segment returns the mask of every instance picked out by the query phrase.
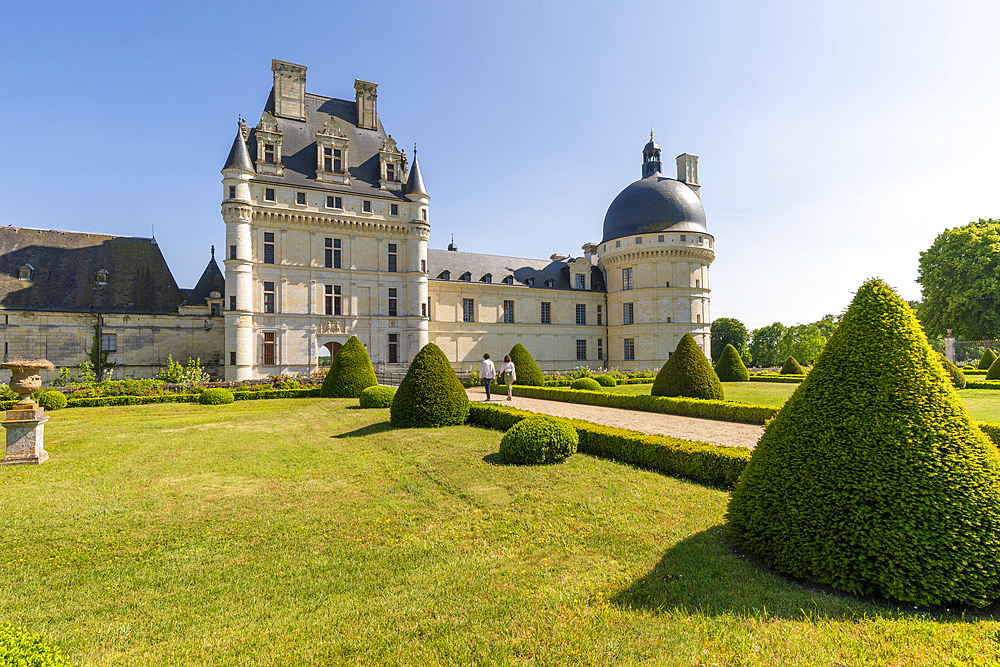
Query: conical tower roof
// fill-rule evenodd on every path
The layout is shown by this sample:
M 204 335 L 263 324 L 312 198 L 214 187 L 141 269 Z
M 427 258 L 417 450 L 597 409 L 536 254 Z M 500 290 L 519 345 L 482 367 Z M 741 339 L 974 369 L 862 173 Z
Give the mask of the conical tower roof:
M 406 188 L 407 195 L 416 195 L 429 196 L 426 190 L 422 176 L 417 159 L 416 146 L 414 146 L 414 160 L 409 175 Z
M 220 295 L 225 294 L 225 279 L 215 259 L 214 252 L 214 246 L 212 246 L 212 254 L 209 262 L 198 281 L 196 285 L 191 291 L 186 301 L 186 305 L 204 305 L 212 292 L 216 292 Z
M 250 172 L 255 172 L 254 165 L 250 158 L 246 143 L 243 137 L 241 124 L 233 143 L 225 164 L 222 170 L 231 169 L 238 169 Z

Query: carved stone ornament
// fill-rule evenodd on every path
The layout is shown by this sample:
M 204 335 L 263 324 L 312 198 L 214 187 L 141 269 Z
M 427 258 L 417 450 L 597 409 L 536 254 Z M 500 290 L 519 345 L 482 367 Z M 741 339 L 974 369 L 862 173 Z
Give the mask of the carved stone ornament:
M 321 332 L 323 334 L 339 334 L 344 333 L 342 321 L 338 320 L 327 320 L 322 323 Z
M 323 129 L 316 133 L 318 137 L 331 138 L 345 138 L 346 136 L 342 130 L 340 125 L 337 120 L 331 117 L 324 125 Z
M 275 133 L 278 131 L 277 123 L 273 115 L 266 111 L 264 111 L 261 117 L 261 119 L 257 127 L 259 131 Z

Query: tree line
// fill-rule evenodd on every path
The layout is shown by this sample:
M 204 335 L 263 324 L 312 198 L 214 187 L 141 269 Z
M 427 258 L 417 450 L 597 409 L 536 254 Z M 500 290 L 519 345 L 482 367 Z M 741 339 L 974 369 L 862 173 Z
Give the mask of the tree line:
M 838 316 L 829 314 L 814 322 L 787 326 L 778 321 L 750 332 L 742 322 L 734 318 L 720 318 L 714 321 L 711 327 L 712 349 L 712 359 L 718 359 L 727 344 L 732 344 L 747 365 L 759 368 L 781 366 L 787 357 L 792 356 L 802 364 L 811 365 L 819 356 L 840 320 Z

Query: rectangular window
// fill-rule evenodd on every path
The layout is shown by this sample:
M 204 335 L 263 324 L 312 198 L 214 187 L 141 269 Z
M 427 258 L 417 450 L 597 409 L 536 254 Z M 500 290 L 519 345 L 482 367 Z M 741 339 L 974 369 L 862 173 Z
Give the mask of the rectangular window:
M 398 363 L 398 334 L 388 334 L 388 363 Z
M 333 287 L 333 313 L 336 317 L 342 315 L 342 297 L 341 286 L 335 284 Z
M 663 235 L 659 235 L 658 238 L 658 242 L 664 242 L 665 238 L 665 236 Z
M 586 325 L 586 304 L 576 304 L 576 325 Z
M 341 267 L 342 245 L 342 240 L 336 237 L 333 241 L 333 268 L 340 269 Z
M 686 242 L 686 235 L 680 235 L 680 242 Z
M 265 197 L 264 197 L 266 201 L 275 202 L 275 190 L 272 188 L 266 188 L 265 191 Z
M 326 198 L 326 207 L 329 208 L 335 208 L 335 197 L 333 196 L 329 196 L 329 194 Z
M 264 144 L 264 162 L 268 164 L 275 164 L 275 153 L 274 144 Z
M 586 289 L 586 280 L 585 275 L 581 274 L 575 274 L 575 288 L 583 290 Z
M 395 165 L 389 162 L 386 166 L 387 181 L 395 181 Z
M 342 197 L 336 196 L 338 197 L 334 197 L 334 208 L 339 209 L 343 209 L 343 206 Z
M 426 273 L 427 271 L 427 267 L 426 260 L 421 258 L 420 263 L 420 269 L 422 273 Z
M 551 302 L 541 302 L 541 306 L 540 321 L 543 324 L 551 324 Z
M 263 309 L 265 313 L 275 313 L 275 293 L 274 282 L 263 282 L 263 299 L 264 297 Z
M 333 301 L 334 303 L 333 285 L 325 285 L 324 287 L 325 315 L 334 315 L 334 310 Z
M 210 316 L 221 316 L 222 312 L 221 313 L 222 307 L 221 303 L 211 303 L 210 306 Z
M 587 353 L 586 349 L 587 345 L 587 341 L 578 339 L 576 342 L 576 359 L 579 361 L 585 361 L 587 358 Z
M 635 242 L 637 244 L 642 244 L 642 237 L 636 237 Z
M 399 212 L 398 208 L 398 204 L 391 204 L 390 207 L 390 214 L 393 216 L 398 216 Z
M 633 288 L 632 277 L 632 268 L 622 268 L 622 290 L 630 290 Z
M 266 264 L 274 264 L 274 240 L 275 236 L 273 232 L 264 232 L 264 253 L 263 262 Z
M 599 338 L 597 341 L 597 358 L 600 362 L 604 360 L 603 349 L 603 338 Z
M 306 194 L 303 192 L 296 192 L 296 204 L 301 205 L 306 205 Z
M 236 352 L 232 351 L 229 354 L 230 366 L 235 366 L 236 364 Z
M 629 302 L 630 303 L 623 303 L 623 325 L 630 325 L 634 323 L 634 312 L 633 303 Z
M 463 322 L 475 322 L 474 313 L 474 300 L 466 298 L 463 301 Z
M 333 154 L 333 171 L 336 173 L 342 173 L 342 149 L 334 149 Z
M 600 326 L 603 324 L 603 306 L 599 304 L 597 306 L 597 325 Z
M 623 360 L 630 361 L 634 360 L 634 338 L 625 338 L 623 341 Z
M 672 323 L 672 319 L 669 315 L 667 318 L 667 323 Z
M 503 300 L 503 323 L 515 323 L 514 314 L 514 300 Z
M 276 332 L 271 331 L 269 332 L 263 332 L 262 361 L 264 365 L 272 366 L 276 364 Z
M 101 337 L 101 348 L 102 352 L 116 352 L 117 349 L 116 344 L 116 333 L 103 333 Z
M 370 200 L 363 200 L 363 204 L 362 208 L 363 212 L 367 213 L 371 213 L 372 211 L 372 205 Z
M 235 245 L 230 245 L 229 259 L 233 260 L 237 259 L 237 246 Z
M 229 199 L 233 199 L 236 198 L 236 186 L 229 186 L 228 190 L 229 192 Z
M 236 296 L 234 295 L 230 295 L 229 300 L 230 306 L 229 310 L 231 311 L 235 311 L 236 309 Z
M 426 312 L 426 316 L 427 316 L 429 320 L 431 316 L 431 299 L 429 296 L 427 299 L 426 308 L 427 308 Z
M 388 315 L 391 317 L 397 317 L 397 288 L 388 288 Z
M 388 263 L 387 270 L 390 272 L 397 272 L 397 245 L 391 243 L 387 245 L 388 249 Z
M 332 148 L 324 147 L 323 150 L 323 169 L 328 172 L 333 171 L 333 153 Z
M 428 219 L 428 215 L 426 207 L 425 209 L 421 209 L 422 218 L 425 222 Z
M 424 319 L 428 317 L 428 304 L 426 303 L 422 303 L 421 306 L 421 315 Z

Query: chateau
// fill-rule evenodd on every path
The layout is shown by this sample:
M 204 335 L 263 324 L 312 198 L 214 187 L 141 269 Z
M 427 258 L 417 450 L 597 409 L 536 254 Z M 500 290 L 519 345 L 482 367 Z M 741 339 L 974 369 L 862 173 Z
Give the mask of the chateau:
M 306 93 L 306 67 L 272 60 L 273 87 L 257 124 L 250 128 L 242 119 L 222 170 L 222 217 L 226 227 L 225 278 L 212 258 L 196 288 L 180 291 L 153 240 L 16 228 L 0 229 L 0 306 L 4 310 L 3 343 L 9 356 L 46 356 L 58 366 L 74 366 L 91 357 L 97 339 L 114 377 L 150 377 L 172 356 L 176 361 L 199 356 L 211 374 L 231 381 L 315 371 L 324 347 L 332 355 L 353 334 L 366 346 L 377 369 L 403 370 L 423 344 L 435 342 L 459 371 L 472 369 L 486 352 L 499 359 L 518 341 L 525 345 L 544 370 L 615 367 L 624 370 L 660 367 L 685 333 L 692 333 L 707 357 L 710 353 L 709 267 L 714 258 L 714 237 L 708 233 L 699 191 L 697 156 L 684 153 L 676 158 L 677 178 L 663 175 L 660 149 L 652 137 L 642 150 L 641 177 L 621 191 L 606 211 L 601 241 L 584 243 L 580 257 L 518 258 L 459 251 L 453 241 L 446 250 L 428 249 L 432 220 L 429 194 L 414 151 L 411 161 L 380 123 L 376 83 L 354 80 L 354 101 Z

